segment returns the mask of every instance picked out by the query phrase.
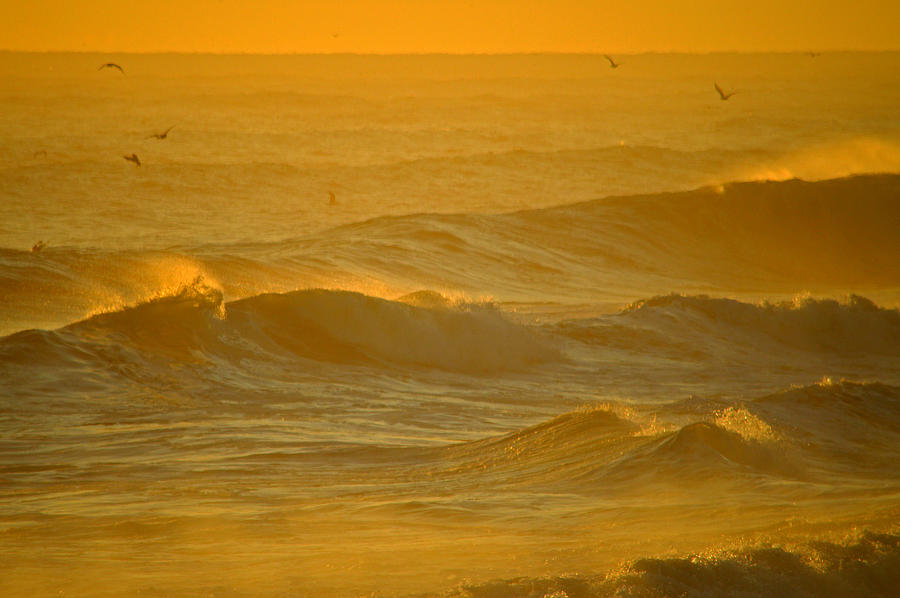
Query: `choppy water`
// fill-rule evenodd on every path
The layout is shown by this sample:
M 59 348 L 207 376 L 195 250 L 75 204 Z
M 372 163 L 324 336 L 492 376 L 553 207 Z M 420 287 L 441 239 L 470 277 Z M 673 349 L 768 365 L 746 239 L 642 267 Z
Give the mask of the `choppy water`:
M 631 56 L 614 72 L 602 56 L 420 57 L 250 57 L 39 55 L 3 54 L 0 62 L 0 593 L 33 596 L 296 596 L 427 595 L 479 597 L 893 595 L 900 582 L 900 204 L 900 54 Z M 712 81 L 739 92 L 722 103 Z M 114 58 L 128 75 L 95 67 Z M 165 141 L 147 137 L 175 124 Z M 135 152 L 141 168 L 121 159 Z

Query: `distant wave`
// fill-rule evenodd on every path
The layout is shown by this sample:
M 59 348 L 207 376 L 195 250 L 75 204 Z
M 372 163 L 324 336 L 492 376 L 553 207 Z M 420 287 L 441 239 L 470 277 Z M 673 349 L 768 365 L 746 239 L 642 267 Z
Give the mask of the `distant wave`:
M 900 142 L 874 137 L 858 137 L 842 141 L 818 144 L 773 156 L 758 155 L 750 159 L 741 160 L 742 164 L 728 168 L 725 176 L 730 180 L 785 180 L 797 178 L 808 180 L 820 180 L 866 173 L 900 173 Z
M 623 311 L 622 316 L 632 321 L 661 323 L 670 329 L 673 321 L 678 323 L 685 329 L 701 330 L 711 336 L 727 336 L 730 341 L 740 344 L 749 344 L 765 337 L 776 342 L 802 349 L 836 353 L 877 353 L 897 356 L 900 352 L 900 310 L 880 308 L 864 296 L 852 295 L 844 303 L 831 299 L 799 298 L 791 302 L 752 304 L 729 299 L 697 296 L 667 295 L 639 301 L 632 304 Z
M 609 198 L 574 205 L 519 213 L 519 217 L 534 225 L 567 234 L 565 245 L 586 256 L 599 254 L 626 261 L 643 270 L 653 272 L 665 271 L 710 281 L 764 285 L 767 277 L 797 283 L 833 281 L 896 284 L 900 277 L 900 237 L 894 233 L 900 225 L 900 175 L 869 175 L 815 182 L 799 181 L 734 183 L 684 192 Z
M 510 596 L 538 596 L 546 598 L 581 598 L 683 596 L 738 598 L 770 598 L 774 596 L 814 596 L 818 598 L 850 598 L 861 596 L 888 598 L 894 596 L 900 584 L 900 534 L 867 531 L 839 542 L 817 541 L 794 545 L 752 545 L 736 549 L 666 558 L 645 558 L 633 561 L 606 575 L 583 575 L 549 578 L 522 578 L 478 584 L 465 584 L 446 594 L 447 598 L 504 598 Z
M 752 371 L 764 371 L 779 376 L 782 384 L 819 379 L 824 375 L 871 377 L 894 383 L 900 379 L 900 309 L 879 307 L 868 298 L 856 295 L 838 299 L 798 296 L 794 300 L 753 303 L 718 297 L 670 294 L 636 301 L 614 314 L 552 322 L 541 325 L 548 333 L 566 340 L 565 345 L 572 354 L 602 356 L 603 363 L 621 360 L 628 362 L 647 360 L 642 367 L 652 368 L 655 360 L 664 360 L 670 367 L 680 363 L 686 377 L 696 368 L 712 368 L 720 373 L 731 372 L 737 381 Z
M 679 181 L 694 180 L 710 176 L 720 171 L 728 164 L 748 155 L 762 157 L 763 152 L 720 149 L 684 150 L 652 145 L 628 145 L 623 144 L 574 149 L 534 150 L 518 149 L 489 152 L 480 151 L 450 157 L 442 156 L 418 158 L 382 164 L 378 167 L 396 167 L 413 166 L 427 173 L 433 173 L 438 170 L 448 170 L 464 168 L 471 174 L 478 174 L 477 169 L 483 168 L 492 172 L 519 172 L 535 168 L 545 171 L 558 167 L 561 175 L 573 165 L 588 169 L 601 169 L 611 164 L 617 164 L 629 170 L 651 172 L 666 171 L 672 179 Z
M 288 160 L 274 152 L 261 158 L 255 152 L 218 160 L 206 154 L 155 159 L 156 166 L 166 169 L 173 189 L 184 192 L 184 174 L 214 172 L 233 185 L 251 179 L 285 183 L 307 179 L 352 179 L 356 188 L 368 190 L 385 183 L 394 189 L 401 174 L 409 178 L 413 188 L 429 187 L 430 183 L 456 179 L 455 172 L 465 171 L 468 181 L 502 190 L 517 176 L 537 171 L 552 179 L 567 180 L 581 194 L 592 186 L 580 184 L 593 181 L 592 187 L 613 194 L 669 190 L 736 181 L 783 181 L 796 178 L 817 181 L 863 174 L 900 173 L 900 143 L 890 137 L 860 136 L 835 141 L 815 143 L 788 150 L 720 147 L 686 149 L 661 145 L 615 143 L 610 145 L 549 149 L 531 143 L 526 150 L 516 146 L 504 134 L 481 127 L 455 127 L 452 153 L 440 147 L 425 151 L 435 137 L 447 136 L 447 129 L 429 124 L 407 130 L 407 136 L 420 140 L 423 147 L 417 154 L 401 150 L 389 142 L 395 133 L 388 127 L 321 128 L 305 130 L 299 139 L 331 139 L 350 145 L 351 151 L 326 148 L 294 154 Z M 35 164 L 32 160 L 14 165 L 0 165 L 0 172 L 13 180 L 33 177 L 51 170 L 58 175 L 94 171 L 107 167 L 111 161 L 77 152 L 54 152 L 52 159 Z M 297 140 L 297 133 L 256 132 L 254 138 L 270 147 L 289 146 Z M 328 97 L 324 100 L 350 108 L 361 108 L 367 101 L 356 98 Z M 371 151 L 356 152 L 360 138 L 382 149 L 375 161 Z M 296 96 L 294 102 L 321 105 L 323 98 Z M 204 135 L 231 135 L 226 131 L 207 131 Z M 582 180 L 580 173 L 591 174 Z M 534 198 L 544 205 L 546 200 Z
M 379 218 L 331 230 L 328 236 L 297 246 L 305 251 L 339 247 L 339 256 L 349 252 L 368 262 L 362 250 L 384 247 L 383 256 L 399 251 L 416 257 L 402 269 L 427 266 L 416 259 L 427 258 L 430 278 L 438 277 L 469 287 L 520 293 L 526 280 L 540 292 L 552 288 L 568 295 L 597 286 L 627 288 L 678 284 L 682 280 L 732 287 L 765 289 L 812 284 L 867 285 L 897 285 L 900 280 L 900 262 L 894 257 L 900 253 L 900 175 L 870 175 L 810 183 L 801 181 L 735 183 L 683 192 L 608 198 L 551 208 L 491 216 L 427 214 Z M 452 269 L 462 261 L 468 278 Z M 429 233 L 441 233 L 439 238 L 429 238 Z M 381 264 L 378 271 L 393 270 Z

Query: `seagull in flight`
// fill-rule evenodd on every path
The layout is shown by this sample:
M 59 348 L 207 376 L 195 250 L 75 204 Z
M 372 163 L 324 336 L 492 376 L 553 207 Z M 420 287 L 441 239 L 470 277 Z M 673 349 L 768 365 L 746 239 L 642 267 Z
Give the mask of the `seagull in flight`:
M 103 64 L 98 67 L 98 71 L 103 69 L 106 68 L 114 68 L 119 70 L 123 75 L 125 74 L 124 69 L 119 65 L 115 63 L 109 62 Z
M 714 82 L 714 86 L 719 95 L 721 100 L 723 101 L 727 100 L 737 92 L 733 91 L 729 93 L 725 93 L 717 83 L 718 82 Z
M 161 140 L 162 140 L 166 139 L 169 132 L 176 125 L 172 125 L 162 133 L 157 134 L 153 134 L 147 137 L 148 139 L 151 138 L 155 138 Z
M 616 63 L 610 56 L 605 54 L 604 57 L 608 60 L 610 64 L 610 68 L 614 69 L 619 67 L 621 63 Z
M 141 162 L 138 156 L 134 153 L 133 153 L 129 156 L 130 155 L 123 156 L 124 159 L 128 161 L 132 162 L 137 165 L 136 166 L 140 167 L 141 166 Z

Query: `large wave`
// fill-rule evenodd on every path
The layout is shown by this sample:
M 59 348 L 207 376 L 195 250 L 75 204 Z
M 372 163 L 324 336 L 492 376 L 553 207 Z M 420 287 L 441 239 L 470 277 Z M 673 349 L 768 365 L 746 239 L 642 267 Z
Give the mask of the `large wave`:
M 565 246 L 587 257 L 598 254 L 621 257 L 633 266 L 653 272 L 662 271 L 720 284 L 744 282 L 765 289 L 767 277 L 776 281 L 791 280 L 795 284 L 841 282 L 848 284 L 896 284 L 900 277 L 900 241 L 895 233 L 900 225 L 900 175 L 869 175 L 815 182 L 797 180 L 736 183 L 677 193 L 610 198 L 564 207 L 520 213 L 519 217 L 539 228 L 555 231 L 566 240 Z
M 499 310 L 486 303 L 465 303 L 446 308 L 427 308 L 346 291 L 309 290 L 282 294 L 268 294 L 234 302 L 228 305 L 229 320 L 242 331 L 262 331 L 267 341 L 271 340 L 297 354 L 325 360 L 354 361 L 360 357 L 382 362 L 435 368 L 457 372 L 478 374 L 523 369 L 529 366 L 559 359 L 560 355 L 547 340 L 543 340 L 528 329 L 508 321 Z
M 27 364 L 61 367 L 75 359 L 102 370 L 155 371 L 154 363 L 177 361 L 181 366 L 227 364 L 247 371 L 246 360 L 285 362 L 303 360 L 348 364 L 431 368 L 474 375 L 521 370 L 562 357 L 550 341 L 525 327 L 513 323 L 489 303 L 459 303 L 427 308 L 346 291 L 309 290 L 280 294 L 264 294 L 225 304 L 221 292 L 198 279 L 173 294 L 153 299 L 131 307 L 97 315 L 52 332 L 44 331 L 25 331 L 0 339 L 0 363 L 10 367 Z
M 347 269 L 350 255 L 368 271 L 418 286 L 454 285 L 503 296 L 596 296 L 616 291 L 705 284 L 724 288 L 796 290 L 798 286 L 895 287 L 900 279 L 900 239 L 895 232 L 900 226 L 900 175 L 869 175 L 817 182 L 791 181 L 737 183 L 676 193 L 607 198 L 571 205 L 492 216 L 439 215 L 431 214 L 380 218 L 333 230 L 328 236 L 297 245 L 296 250 L 337 257 L 334 266 Z M 402 264 L 385 263 L 386 257 L 397 257 Z

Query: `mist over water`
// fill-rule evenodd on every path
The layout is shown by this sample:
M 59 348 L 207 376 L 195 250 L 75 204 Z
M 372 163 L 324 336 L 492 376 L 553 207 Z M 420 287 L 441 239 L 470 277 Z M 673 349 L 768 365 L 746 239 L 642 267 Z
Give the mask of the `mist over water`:
M 0 594 L 37 596 L 536 596 L 891 596 L 900 581 L 900 147 L 899 54 L 626 55 L 614 72 L 602 56 L 193 56 L 0 53 L 0 551 Z M 126 75 L 96 66 L 110 59 L 125 66 Z M 721 102 L 712 82 L 739 93 Z

